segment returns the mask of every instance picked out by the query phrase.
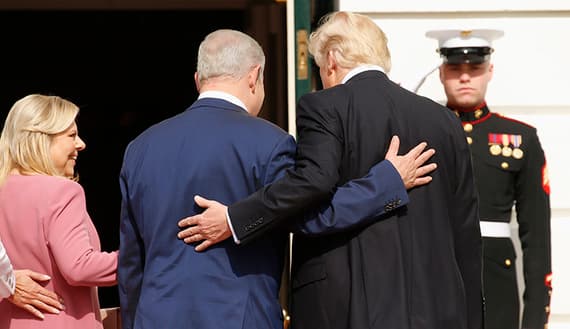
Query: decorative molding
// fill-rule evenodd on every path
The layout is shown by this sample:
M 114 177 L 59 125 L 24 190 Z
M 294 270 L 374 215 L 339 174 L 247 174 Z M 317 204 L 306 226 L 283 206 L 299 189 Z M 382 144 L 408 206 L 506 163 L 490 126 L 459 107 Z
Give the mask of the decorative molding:
M 363 13 L 402 13 L 400 12 L 417 13 L 456 13 L 467 12 L 471 13 L 478 12 L 509 12 L 542 11 L 555 11 L 570 10 L 570 2 L 565 0 L 504 0 L 500 1 L 492 0 L 467 1 L 447 0 L 435 0 L 431 1 L 415 0 L 406 1 L 354 0 L 338 0 L 338 9 Z

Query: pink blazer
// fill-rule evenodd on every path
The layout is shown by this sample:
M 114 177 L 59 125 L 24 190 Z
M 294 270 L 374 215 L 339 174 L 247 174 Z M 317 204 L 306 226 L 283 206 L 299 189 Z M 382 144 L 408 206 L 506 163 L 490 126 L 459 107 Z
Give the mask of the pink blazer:
M 101 252 L 99 237 L 86 209 L 85 195 L 81 186 L 75 182 L 59 177 L 40 175 L 27 176 L 11 175 L 0 189 L 0 236 L 15 269 L 28 269 L 50 275 L 52 280 L 45 287 L 58 293 L 64 300 L 66 309 L 57 315 L 46 314 L 45 320 L 40 320 L 6 300 L 0 301 L 0 328 L 74 328 L 102 328 L 96 286 L 108 286 L 116 284 L 117 252 Z

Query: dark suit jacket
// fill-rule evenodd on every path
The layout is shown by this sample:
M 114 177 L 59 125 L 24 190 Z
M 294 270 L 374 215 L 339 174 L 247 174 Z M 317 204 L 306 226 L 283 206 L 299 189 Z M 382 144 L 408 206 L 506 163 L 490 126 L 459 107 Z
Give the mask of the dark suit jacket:
M 192 197 L 197 194 L 226 203 L 237 201 L 281 177 L 287 168 L 293 167 L 295 144 L 293 138 L 275 125 L 249 115 L 242 109 L 221 99 L 205 98 L 197 101 L 184 113 L 153 126 L 130 143 L 125 154 L 120 180 L 123 199 L 122 206 L 118 276 L 123 328 L 132 328 L 267 329 L 282 328 L 282 315 L 278 297 L 285 247 L 286 231 L 276 228 L 251 244 L 238 246 L 230 239 L 199 253 L 176 238 L 178 219 L 201 212 L 194 204 Z M 386 161 L 373 167 L 367 177 L 351 182 L 340 188 L 332 206 L 323 207 L 320 213 L 302 224 L 304 230 L 313 234 L 331 233 L 357 224 L 352 219 L 370 219 L 384 212 L 384 205 L 401 206 L 408 202 L 406 191 L 395 169 Z M 355 205 L 361 205 L 354 216 L 348 220 L 345 215 Z M 387 176 L 387 180 L 378 179 Z
M 295 171 L 245 200 L 231 206 L 229 212 L 234 226 L 257 220 L 276 221 L 314 204 L 317 200 L 326 200 L 336 187 L 351 179 L 364 175 L 374 163 L 382 160 L 393 134 L 401 136 L 401 150 L 408 150 L 421 141 L 427 141 L 437 152 L 433 160 L 439 165 L 430 184 L 409 191 L 410 204 L 383 217 L 369 226 L 323 237 L 295 236 L 293 260 L 293 298 L 292 319 L 294 328 L 406 329 L 481 328 L 482 314 L 481 273 L 481 248 L 477 201 L 468 146 L 458 119 L 444 107 L 430 100 L 411 93 L 393 83 L 380 71 L 368 71 L 356 75 L 345 84 L 303 96 L 299 101 L 297 122 L 299 136 Z
M 201 329 L 248 328 L 282 329 L 282 314 L 278 298 L 286 234 L 277 232 L 246 246 L 236 246 L 230 238 L 200 253 L 177 238 L 179 220 L 202 211 L 194 203 L 193 196 L 197 194 L 226 203 L 235 202 L 279 177 L 292 165 L 296 147 L 293 138 L 278 127 L 264 120 L 253 117 L 239 107 L 220 99 L 206 98 L 197 101 L 183 113 L 153 126 L 128 145 L 120 177 L 121 189 L 123 195 L 118 275 L 123 328 L 197 328 Z

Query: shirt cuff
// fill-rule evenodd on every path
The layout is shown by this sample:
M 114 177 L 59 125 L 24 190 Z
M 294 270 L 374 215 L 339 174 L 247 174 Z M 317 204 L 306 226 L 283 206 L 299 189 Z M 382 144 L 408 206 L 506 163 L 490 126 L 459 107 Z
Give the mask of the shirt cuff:
M 226 218 L 233 237 L 233 239 L 236 244 L 240 244 L 240 241 L 235 233 L 235 232 L 230 219 L 229 212 L 227 209 L 229 209 L 228 207 L 226 210 Z
M 3 298 L 8 297 L 14 294 L 15 288 L 15 276 L 13 271 L 10 266 L 10 271 L 0 277 L 0 300 Z

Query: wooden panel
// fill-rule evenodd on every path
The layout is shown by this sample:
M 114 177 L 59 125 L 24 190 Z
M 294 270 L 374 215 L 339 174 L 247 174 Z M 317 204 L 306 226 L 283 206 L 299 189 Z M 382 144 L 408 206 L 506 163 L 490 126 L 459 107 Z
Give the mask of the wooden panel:
M 21 10 L 29 9 L 40 10 L 62 9 L 63 10 L 79 9 L 92 10 L 133 10 L 156 9 L 243 9 L 247 7 L 249 0 L 79 0 L 55 0 L 51 1 L 39 0 L 2 0 L 0 3 L 0 9 Z

